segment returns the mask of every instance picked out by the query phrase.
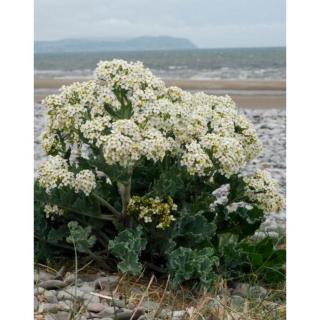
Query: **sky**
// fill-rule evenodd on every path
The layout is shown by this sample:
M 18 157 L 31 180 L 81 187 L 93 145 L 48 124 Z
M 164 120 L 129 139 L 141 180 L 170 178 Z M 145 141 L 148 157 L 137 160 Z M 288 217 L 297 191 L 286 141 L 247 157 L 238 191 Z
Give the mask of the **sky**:
M 254 47 L 269 46 L 285 46 L 285 32 L 286 7 L 285 0 L 35 0 L 35 40 L 55 40 L 69 38 L 91 38 L 124 39 L 140 36 L 160 36 L 164 35 L 187 38 L 200 48 Z

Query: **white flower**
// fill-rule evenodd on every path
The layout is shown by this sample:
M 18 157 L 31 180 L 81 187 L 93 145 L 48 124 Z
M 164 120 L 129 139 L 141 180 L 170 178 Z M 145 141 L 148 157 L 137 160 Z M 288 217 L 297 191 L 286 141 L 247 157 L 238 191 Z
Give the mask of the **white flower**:
M 84 192 L 87 197 L 96 187 L 96 183 L 95 176 L 93 172 L 89 170 L 82 170 L 76 175 L 74 184 L 75 192 L 79 193 L 80 191 Z
M 258 156 L 261 153 L 262 149 L 262 145 L 260 140 L 258 139 L 256 131 L 252 123 L 250 123 L 248 119 L 244 116 L 242 115 L 238 115 L 235 119 L 235 128 L 237 132 L 237 137 L 244 148 L 247 161 L 251 160 Z
M 60 216 L 64 214 L 64 210 L 60 208 L 56 205 L 46 204 L 44 208 L 44 212 L 46 213 L 46 218 L 50 218 L 53 220 L 55 215 Z
M 253 176 L 244 178 L 246 185 L 245 191 L 248 198 L 252 201 L 258 203 L 261 208 L 267 213 L 278 212 L 283 208 L 284 204 L 284 199 L 282 195 L 278 191 L 278 186 L 275 180 L 272 179 L 270 174 L 266 171 L 258 170 Z
M 132 120 L 124 119 L 126 120 L 118 120 L 112 124 L 112 133 L 115 133 L 123 135 L 128 137 L 134 141 L 140 141 L 141 137 L 140 130 L 136 123 Z
M 40 165 L 39 170 L 39 180 L 40 186 L 44 187 L 48 194 L 52 189 L 56 188 L 67 187 L 73 188 L 74 184 L 74 174 L 68 170 L 68 165 L 66 160 L 61 157 L 62 156 L 56 155 L 58 156 L 49 156 L 45 162 Z
M 140 159 L 142 151 L 142 147 L 140 143 L 133 140 L 127 136 L 117 132 L 111 134 L 106 136 L 106 140 L 103 146 L 103 151 L 104 157 L 106 161 L 109 165 L 118 164 L 123 167 L 128 167 L 134 164 L 138 160 Z
M 95 142 L 98 147 L 101 145 L 101 137 L 104 133 L 111 125 L 110 123 L 111 117 L 107 115 L 103 115 L 105 116 L 99 116 L 93 119 L 94 120 L 89 120 L 82 124 L 80 128 L 80 130 L 82 133 L 85 139 L 87 139 L 90 144 L 91 142 L 91 144 Z
M 167 151 L 171 150 L 171 146 L 170 142 L 166 139 L 160 131 L 156 129 L 152 128 L 148 129 L 144 132 L 142 134 L 141 146 L 143 151 L 143 155 L 148 159 L 150 159 L 154 161 L 154 162 L 161 161 L 164 157 Z
M 181 165 L 186 166 L 187 170 L 191 175 L 198 174 L 199 176 L 203 176 L 207 174 L 206 173 L 207 169 L 209 169 L 213 167 L 213 163 L 211 161 L 209 157 L 199 144 L 195 142 L 193 142 L 187 145 L 186 146 L 186 150 L 182 156 Z
M 42 147 L 45 152 L 49 154 L 52 152 L 58 152 L 62 150 L 62 145 L 60 141 L 59 137 L 56 133 L 48 131 L 49 132 L 44 132 L 42 135 Z
M 241 168 L 243 168 L 246 163 L 246 160 L 244 150 L 240 142 L 236 138 L 230 137 L 222 137 L 215 134 L 208 134 L 202 138 L 200 143 L 202 147 L 210 152 L 212 156 L 214 164 L 216 165 L 218 171 L 228 177 L 239 172 Z

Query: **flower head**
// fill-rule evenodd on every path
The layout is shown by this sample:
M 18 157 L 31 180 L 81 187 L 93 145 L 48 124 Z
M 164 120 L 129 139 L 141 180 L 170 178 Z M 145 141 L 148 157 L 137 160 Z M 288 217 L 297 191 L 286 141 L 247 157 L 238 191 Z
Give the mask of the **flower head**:
M 283 208 L 284 204 L 284 199 L 282 195 L 278 191 L 278 186 L 275 180 L 272 179 L 270 174 L 266 171 L 258 170 L 253 176 L 244 178 L 246 184 L 245 191 L 246 195 L 250 200 L 250 201 L 258 203 L 261 208 L 266 212 L 270 213 L 279 211 Z

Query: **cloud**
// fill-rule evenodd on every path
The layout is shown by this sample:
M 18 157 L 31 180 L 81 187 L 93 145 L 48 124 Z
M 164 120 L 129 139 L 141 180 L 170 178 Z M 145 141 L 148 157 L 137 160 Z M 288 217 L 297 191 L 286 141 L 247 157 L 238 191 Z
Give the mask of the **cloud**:
M 156 2 L 152 0 L 69 0 L 60 1 L 52 0 L 36 0 L 35 5 L 35 39 L 40 40 L 50 40 L 66 38 L 77 38 L 100 37 L 111 39 L 118 38 L 126 38 L 144 35 L 165 35 L 187 37 L 200 47 L 256 46 L 265 45 L 285 45 L 285 0 L 160 0 Z

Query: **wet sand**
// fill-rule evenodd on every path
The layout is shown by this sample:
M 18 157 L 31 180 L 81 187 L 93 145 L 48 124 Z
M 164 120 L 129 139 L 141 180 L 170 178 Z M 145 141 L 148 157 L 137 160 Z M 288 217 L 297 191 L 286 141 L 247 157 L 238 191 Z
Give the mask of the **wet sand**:
M 271 80 L 165 80 L 167 86 L 177 86 L 185 90 L 194 91 L 202 90 L 209 94 L 223 95 L 228 94 L 233 98 L 239 107 L 244 108 L 256 108 L 260 109 L 279 108 L 285 108 L 286 104 L 286 82 L 281 80 L 277 81 Z M 70 84 L 76 81 L 85 81 L 82 79 L 35 79 L 34 83 L 35 93 L 35 102 L 39 103 L 43 98 L 49 94 L 56 93 L 61 86 Z

